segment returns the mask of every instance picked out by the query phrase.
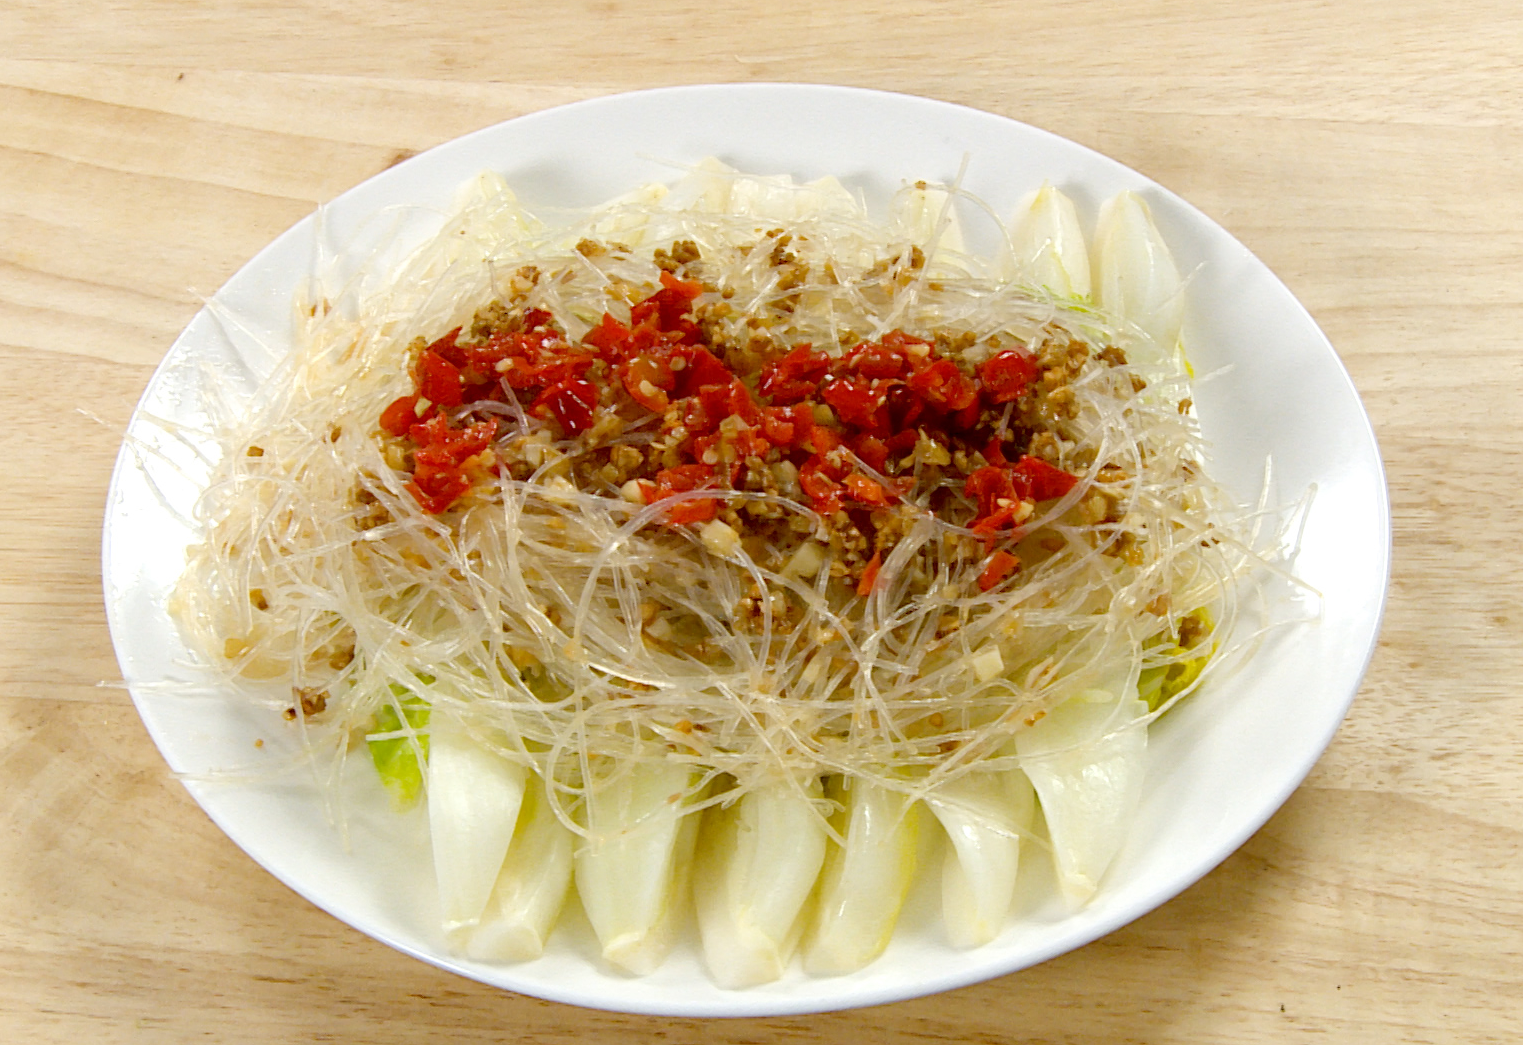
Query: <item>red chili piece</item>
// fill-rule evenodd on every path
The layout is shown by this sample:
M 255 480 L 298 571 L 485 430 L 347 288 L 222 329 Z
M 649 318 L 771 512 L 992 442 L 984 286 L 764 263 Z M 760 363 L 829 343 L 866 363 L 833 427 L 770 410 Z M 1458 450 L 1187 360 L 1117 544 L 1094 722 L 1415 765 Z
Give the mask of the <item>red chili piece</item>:
M 980 589 L 986 592 L 992 589 L 1018 569 L 1020 565 L 1020 559 L 1002 549 L 993 553 L 977 580 Z
M 431 349 L 423 352 L 419 361 L 419 391 L 423 397 L 443 407 L 458 407 L 462 401 L 462 386 L 461 369 Z
M 563 380 L 544 390 L 535 401 L 532 408 L 539 413 L 547 408 L 565 431 L 574 435 L 590 428 L 598 401 L 598 391 L 595 385 L 583 378 L 575 377 Z
M 1026 393 L 1029 384 L 1040 375 L 1040 368 L 1034 357 L 1021 352 L 1008 350 L 999 353 L 980 365 L 977 371 L 985 398 L 992 404 L 1001 404 L 1013 401 Z
M 881 567 L 881 553 L 876 550 L 865 566 L 856 589 L 856 593 L 863 598 L 868 597 L 875 587 Z
M 1025 496 L 1036 501 L 1055 499 L 1066 495 L 1078 481 L 1077 477 L 1031 455 L 1023 455 L 1013 467 L 1013 475 L 1025 485 Z
M 708 487 L 713 484 L 714 473 L 712 468 L 699 464 L 690 464 L 662 470 L 657 473 L 653 489 L 641 489 L 646 495 L 647 503 L 654 503 L 677 494 Z M 712 498 L 691 500 L 671 506 L 666 510 L 666 519 L 672 526 L 711 520 L 717 512 L 717 501 Z
M 419 421 L 416 408 L 419 399 L 418 395 L 407 395 L 397 399 L 384 409 L 380 418 L 381 427 L 388 434 L 399 438 L 407 434 L 411 426 Z
M 487 448 L 495 434 L 496 421 L 491 419 L 477 422 L 463 429 L 451 428 L 444 416 L 436 415 L 426 422 L 415 424 L 409 429 L 409 436 L 416 445 L 413 478 L 406 486 L 424 509 L 432 514 L 443 513 L 471 488 L 471 480 L 463 468 L 464 463 Z
M 763 367 L 757 390 L 774 403 L 780 405 L 796 403 L 818 392 L 820 382 L 830 368 L 830 357 L 814 352 L 810 344 L 806 343 L 794 348 L 785 355 Z

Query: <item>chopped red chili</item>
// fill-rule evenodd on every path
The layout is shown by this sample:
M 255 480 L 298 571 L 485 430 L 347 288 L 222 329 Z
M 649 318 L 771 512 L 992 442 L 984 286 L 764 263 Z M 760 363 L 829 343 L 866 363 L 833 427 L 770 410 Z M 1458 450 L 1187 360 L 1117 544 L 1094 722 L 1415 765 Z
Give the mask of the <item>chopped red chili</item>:
M 992 404 L 1001 404 L 1013 401 L 1025 394 L 1030 383 L 1040 375 L 1040 368 L 1035 358 L 1025 353 L 1007 350 L 999 353 L 979 366 L 977 371 L 984 397 Z
M 819 391 L 819 384 L 830 368 L 830 357 L 814 351 L 811 344 L 803 343 L 762 368 L 757 390 L 778 405 L 797 403 Z
M 1012 468 L 1013 475 L 1024 484 L 1023 493 L 1027 498 L 1038 501 L 1053 499 L 1064 496 L 1078 483 L 1078 478 L 1038 458 L 1024 454 Z
M 536 398 L 533 407 L 536 411 L 547 408 L 565 431 L 573 434 L 582 432 L 591 426 L 598 400 L 598 388 L 590 382 L 582 378 L 569 378 L 558 382 L 546 389 Z
M 644 354 L 634 357 L 620 369 L 622 382 L 629 395 L 638 403 L 653 412 L 662 413 L 670 406 L 670 393 L 676 386 L 676 375 L 667 360 Z
M 932 362 L 909 379 L 908 387 L 922 396 L 926 402 L 940 410 L 948 412 L 959 412 L 977 404 L 978 386 L 959 369 L 951 360 L 943 358 Z
M 822 455 L 816 454 L 800 469 L 799 478 L 800 487 L 810 498 L 816 510 L 827 515 L 842 510 L 844 487 L 828 473 L 832 470 Z
M 986 592 L 995 587 L 1018 569 L 1020 565 L 1019 558 L 1003 550 L 998 550 L 991 555 L 986 566 L 977 579 L 979 588 Z
M 411 425 L 408 435 L 415 444 L 413 479 L 406 486 L 427 512 L 437 514 L 446 510 L 471 488 L 471 480 L 463 467 L 468 460 L 486 450 L 496 432 L 496 420 L 490 419 L 476 422 L 463 429 L 451 427 L 442 415 L 435 414 L 429 420 Z
M 893 494 L 879 482 L 853 472 L 845 478 L 845 486 L 853 500 L 870 505 L 882 505 L 890 503 L 894 498 Z
M 1061 497 L 1078 482 L 1078 478 L 1028 454 L 1011 461 L 991 429 L 999 413 L 983 414 L 1026 397 L 1041 370 L 1026 350 L 1002 350 L 971 371 L 927 340 L 895 329 L 834 356 L 799 342 L 749 372 L 732 369 L 728 347 L 708 340 L 693 308 L 706 288 L 663 270 L 658 289 L 632 307 L 628 324 L 606 314 L 576 343 L 560 330 L 549 313 L 536 308 L 483 336 L 461 342 L 459 327 L 422 349 L 414 366 L 414 391 L 390 403 L 379 418 L 386 435 L 413 441 L 415 462 L 410 488 L 427 512 L 444 512 L 471 488 L 462 463 L 488 446 L 497 429 L 479 403 L 515 400 L 571 438 L 592 429 L 600 411 L 622 412 L 625 426 L 649 414 L 659 415 L 661 447 L 635 477 L 648 504 L 701 488 L 730 489 L 746 475 L 745 463 L 791 461 L 806 502 L 826 518 L 849 509 L 857 519 L 911 495 L 925 459 L 915 448 L 924 440 L 940 452 L 974 455 L 981 446 L 984 463 L 962 479 L 962 493 L 976 506 L 967 524 L 991 547 L 1001 534 L 1012 534 L 1024 502 Z M 673 526 L 713 519 L 724 502 L 712 496 L 671 506 L 663 518 Z M 1005 558 L 994 557 L 984 575 L 1002 580 Z M 945 473 L 933 472 L 932 491 L 946 485 Z
M 605 353 L 611 353 L 621 346 L 630 335 L 630 328 L 616 321 L 611 315 L 604 313 L 599 324 L 587 333 L 583 339 L 583 345 L 591 347 Z
M 406 435 L 411 426 L 418 421 L 416 407 L 420 397 L 416 395 L 407 395 L 397 399 L 384 409 L 380 418 L 381 427 L 388 434 L 399 438 Z
M 714 484 L 714 468 L 700 464 L 691 464 L 661 470 L 656 476 L 653 488 L 642 488 L 647 502 L 652 504 L 677 494 L 705 488 Z M 686 501 L 669 507 L 666 512 L 667 521 L 674 526 L 713 519 L 717 510 L 717 501 L 711 497 Z
M 856 591 L 859 596 L 866 598 L 871 594 L 876 584 L 881 568 L 881 552 L 875 551 L 863 569 Z
M 652 322 L 659 330 L 680 333 L 684 342 L 692 344 L 700 340 L 702 336 L 688 316 L 693 300 L 703 292 L 702 283 L 679 280 L 669 272 L 663 270 L 660 274 L 661 290 L 633 307 L 631 315 L 632 326 Z
M 418 387 L 421 395 L 442 407 L 460 406 L 462 399 L 461 369 L 433 350 L 429 349 L 423 352 L 420 359 Z

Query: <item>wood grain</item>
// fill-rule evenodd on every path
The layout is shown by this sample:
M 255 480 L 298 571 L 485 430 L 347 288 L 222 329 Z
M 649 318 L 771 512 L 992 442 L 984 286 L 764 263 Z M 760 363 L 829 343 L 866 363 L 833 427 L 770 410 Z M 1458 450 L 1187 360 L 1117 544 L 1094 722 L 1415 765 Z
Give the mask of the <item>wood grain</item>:
M 577 0 L 559 5 L 361 0 L 291 3 L 66 2 L 8 4 L 0 21 L 0 390 L 8 455 L 0 518 L 0 1039 L 21 1042 L 347 1041 L 880 1042 L 1260 1043 L 1280 1041 L 1498 1043 L 1515 1041 L 1523 1015 L 1523 614 L 1519 609 L 1518 467 L 1523 446 L 1523 9 L 1506 2 L 1194 3 L 1160 0 L 1054 4 L 867 1 L 851 4 Z M 808 1018 L 710 1022 L 602 1014 L 505 994 L 437 971 L 370 941 L 294 896 L 225 840 L 166 771 L 120 685 L 101 606 L 98 526 L 121 430 L 153 367 L 208 293 L 312 207 L 410 154 L 500 119 L 607 92 L 685 82 L 829 81 L 925 94 L 1019 118 L 1088 144 L 1160 180 L 1225 225 L 1284 278 L 1332 339 L 1368 407 L 1386 460 L 1395 525 L 1393 581 L 1382 641 L 1349 719 L 1303 788 L 1236 855 L 1176 900 L 1097 943 L 1017 975 L 926 1000 Z

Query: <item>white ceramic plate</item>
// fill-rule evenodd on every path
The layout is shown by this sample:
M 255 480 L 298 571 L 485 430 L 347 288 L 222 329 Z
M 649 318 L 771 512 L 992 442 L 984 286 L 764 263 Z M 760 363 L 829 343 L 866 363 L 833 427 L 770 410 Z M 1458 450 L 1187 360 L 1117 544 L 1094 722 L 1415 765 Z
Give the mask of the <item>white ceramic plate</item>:
M 149 732 L 202 807 L 253 858 L 309 900 L 372 937 L 438 966 L 514 991 L 585 1006 L 674 1015 L 781 1015 L 874 1004 L 952 988 L 1024 968 L 1097 939 L 1176 895 L 1230 854 L 1283 803 L 1318 759 L 1348 709 L 1374 645 L 1388 579 L 1389 513 L 1382 468 L 1370 426 L 1339 358 L 1303 308 L 1263 264 L 1207 217 L 1148 179 L 1079 145 L 1001 117 L 925 99 L 843 88 L 767 85 L 676 88 L 603 98 L 518 118 L 434 149 L 364 183 L 288 231 L 244 267 L 218 294 L 176 342 L 145 393 L 117 466 L 104 525 L 106 605 L 121 666 Z M 359 780 L 347 795 L 340 833 L 332 804 L 304 771 L 288 769 L 292 727 L 220 694 L 197 675 L 164 606 L 192 533 L 186 522 L 205 468 L 190 443 L 169 439 L 149 415 L 195 427 L 205 422 L 208 395 L 246 396 L 288 344 L 292 290 L 337 246 L 340 272 L 385 230 L 402 229 L 401 243 L 419 240 L 440 222 L 458 186 L 482 168 L 502 172 L 531 210 L 595 205 L 648 180 L 676 180 L 674 166 L 710 155 L 756 174 L 835 175 L 880 204 L 907 179 L 952 180 L 966 160 L 965 187 L 1008 216 L 1022 195 L 1050 179 L 1092 217 L 1101 201 L 1123 188 L 1143 192 L 1191 285 L 1192 358 L 1201 373 L 1226 369 L 1196 391 L 1215 474 L 1245 499 L 1257 493 L 1266 455 L 1274 461 L 1277 489 L 1286 500 L 1316 486 L 1295 568 L 1322 595 L 1315 622 L 1278 630 L 1245 668 L 1179 707 L 1152 730 L 1146 793 L 1132 835 L 1091 905 L 1071 915 L 1052 904 L 1029 904 L 994 943 L 973 951 L 952 951 L 940 937 L 931 889 L 923 885 L 885 957 L 853 976 L 815 980 L 796 970 L 777 984 L 735 993 L 712 986 L 693 947 L 681 947 L 655 975 L 633 980 L 602 967 L 574 904 L 547 957 L 530 964 L 488 966 L 451 955 L 438 930 L 422 816 L 397 817 Z

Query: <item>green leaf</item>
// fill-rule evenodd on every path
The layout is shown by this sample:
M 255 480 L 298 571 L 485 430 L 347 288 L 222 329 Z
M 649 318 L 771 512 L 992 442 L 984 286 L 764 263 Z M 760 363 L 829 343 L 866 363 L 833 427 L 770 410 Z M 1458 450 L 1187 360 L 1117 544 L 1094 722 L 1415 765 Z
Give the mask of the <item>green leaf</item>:
M 1215 652 L 1215 644 L 1184 646 L 1177 635 L 1165 633 L 1158 637 L 1156 648 L 1165 654 L 1179 659 L 1144 670 L 1139 674 L 1138 689 L 1140 698 L 1146 702 L 1150 712 L 1157 710 L 1194 684 Z M 1210 614 L 1203 608 L 1194 611 L 1181 620 L 1180 633 L 1209 633 L 1213 626 Z M 1199 651 L 1195 657 L 1185 656 L 1193 650 Z M 1187 629 L 1186 622 L 1192 622 Z
M 418 756 L 420 748 L 425 761 L 428 753 L 429 737 L 422 731 L 428 725 L 431 709 L 427 701 L 394 683 L 391 690 L 398 699 L 398 705 L 386 704 L 376 714 L 371 734 L 390 734 L 409 728 L 416 733 L 416 747 L 409 737 L 404 736 L 385 739 L 368 739 L 368 747 L 378 775 L 399 809 L 407 809 L 416 803 L 422 791 L 424 770 Z

